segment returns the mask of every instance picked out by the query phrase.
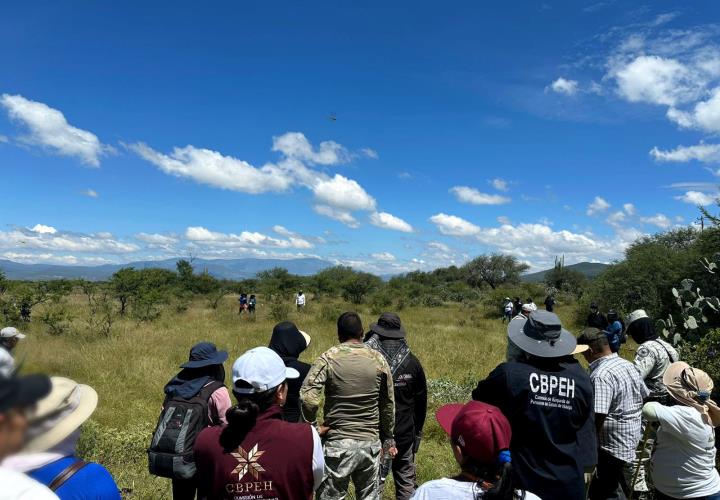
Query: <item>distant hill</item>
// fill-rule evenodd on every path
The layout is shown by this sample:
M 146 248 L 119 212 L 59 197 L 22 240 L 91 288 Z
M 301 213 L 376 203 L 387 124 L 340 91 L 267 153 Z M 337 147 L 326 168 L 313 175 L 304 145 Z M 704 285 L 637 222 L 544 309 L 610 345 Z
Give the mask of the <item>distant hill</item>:
M 132 262 L 120 265 L 110 264 L 95 266 L 83 266 L 36 264 L 24 264 L 0 259 L 0 270 L 4 271 L 8 279 L 19 280 L 46 280 L 63 278 L 70 279 L 84 279 L 92 281 L 98 281 L 107 280 L 114 273 L 123 267 L 175 269 L 178 258 L 158 261 L 146 261 Z M 241 259 L 195 259 L 192 264 L 198 273 L 207 269 L 208 273 L 218 278 L 235 280 L 252 278 L 259 272 L 276 267 L 283 267 L 293 274 L 305 276 L 314 274 L 326 268 L 333 266 L 331 262 L 316 258 L 284 259 L 266 259 L 245 258 Z
M 589 279 L 593 279 L 608 267 L 608 264 L 597 263 L 584 262 L 565 266 L 566 269 L 570 269 L 581 272 L 583 274 Z M 526 282 L 537 283 L 544 281 L 546 274 L 553 269 L 549 269 L 529 274 L 526 274 L 521 277 L 522 281 Z

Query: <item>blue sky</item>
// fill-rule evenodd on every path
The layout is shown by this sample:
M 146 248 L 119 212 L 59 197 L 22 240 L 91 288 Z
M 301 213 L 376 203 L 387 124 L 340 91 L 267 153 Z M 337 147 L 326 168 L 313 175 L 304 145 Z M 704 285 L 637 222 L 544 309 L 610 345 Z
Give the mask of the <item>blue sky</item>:
M 698 204 L 712 204 L 720 179 L 720 20 L 713 2 L 607 2 L 392 2 L 312 2 L 216 2 L 210 7 L 193 2 L 128 2 L 113 5 L 99 2 L 24 2 L 6 6 L 0 22 L 3 70 L 0 74 L 0 258 L 29 262 L 89 264 L 192 255 L 209 258 L 314 256 L 380 273 L 459 264 L 480 253 L 503 251 L 541 269 L 563 252 L 567 262 L 613 260 L 638 236 L 694 222 Z

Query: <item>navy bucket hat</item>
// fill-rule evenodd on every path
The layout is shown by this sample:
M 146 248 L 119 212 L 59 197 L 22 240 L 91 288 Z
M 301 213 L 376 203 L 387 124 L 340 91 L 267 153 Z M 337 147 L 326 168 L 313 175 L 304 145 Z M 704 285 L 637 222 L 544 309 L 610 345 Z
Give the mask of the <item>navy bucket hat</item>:
M 562 328 L 559 317 L 553 313 L 539 310 L 531 313 L 526 320 L 516 319 L 509 323 L 508 330 L 509 339 L 522 350 L 534 356 L 546 358 L 562 357 L 573 353 L 577 344 L 575 337 L 569 332 Z
M 228 353 L 225 351 L 218 351 L 214 343 L 208 342 L 200 342 L 191 348 L 189 357 L 189 361 L 179 366 L 182 368 L 201 368 L 206 366 L 222 364 L 228 359 Z

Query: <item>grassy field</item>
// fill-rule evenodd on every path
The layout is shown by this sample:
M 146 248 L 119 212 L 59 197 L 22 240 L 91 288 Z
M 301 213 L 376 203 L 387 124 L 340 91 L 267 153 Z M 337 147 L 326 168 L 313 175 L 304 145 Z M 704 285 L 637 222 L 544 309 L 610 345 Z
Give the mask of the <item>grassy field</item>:
M 25 328 L 29 335 L 18 348 L 17 358 L 24 361 L 23 371 L 62 375 L 93 386 L 100 395 L 99 406 L 91 421 L 85 426 L 81 445 L 86 458 L 103 463 L 113 474 L 119 486 L 132 491 L 131 497 L 141 499 L 170 498 L 169 481 L 148 475 L 145 450 L 160 410 L 164 384 L 178 371 L 176 367 L 186 360 L 190 347 L 196 342 L 210 340 L 231 354 L 226 366 L 228 375 L 233 360 L 247 349 L 267 344 L 275 321 L 270 318 L 269 308 L 260 303 L 255 320 L 236 314 L 236 296 L 227 296 L 215 311 L 200 299 L 183 312 L 165 311 L 159 319 L 150 323 L 141 323 L 128 319 L 116 322 L 111 338 L 102 338 L 87 332 L 82 324 L 83 305 L 79 297 L 72 298 L 71 309 L 77 318 L 70 333 L 60 336 L 49 335 L 42 323 L 33 322 Z M 503 359 L 506 342 L 505 328 L 498 316 L 478 306 L 454 304 L 436 308 L 409 308 L 399 311 L 412 349 L 424 365 L 430 384 L 430 408 L 425 429 L 425 437 L 418 456 L 418 475 L 421 482 L 454 473 L 455 467 L 446 437 L 434 420 L 434 409 L 444 403 L 468 400 L 473 386 Z M 342 310 L 358 310 L 366 328 L 378 317 L 366 307 L 337 303 L 319 303 L 311 301 L 303 313 L 291 312 L 288 318 L 312 336 L 313 342 L 301 358 L 310 363 L 325 350 L 336 343 L 335 319 Z M 570 306 L 558 308 L 564 324 L 572 326 L 573 310 Z M 385 496 L 390 499 L 391 484 L 389 480 Z

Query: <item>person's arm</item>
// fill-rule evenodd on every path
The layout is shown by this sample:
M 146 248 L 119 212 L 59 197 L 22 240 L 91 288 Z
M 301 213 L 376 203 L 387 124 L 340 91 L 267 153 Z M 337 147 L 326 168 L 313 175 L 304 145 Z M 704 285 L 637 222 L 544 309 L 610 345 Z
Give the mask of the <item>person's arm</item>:
M 417 453 L 420 445 L 427 412 L 427 383 L 425 374 L 422 366 L 418 360 L 416 360 L 417 366 L 417 370 L 416 381 L 417 387 L 414 400 L 414 412 L 415 438 L 412 452 Z
M 595 413 L 595 426 L 597 435 L 600 435 L 602 431 L 604 424 L 605 421 L 607 417 L 607 414 L 597 413 Z
M 319 487 L 323 479 L 325 466 L 324 455 L 320 437 L 317 431 L 313 426 L 311 429 L 313 440 L 313 447 L 312 468 L 314 484 L 313 491 L 316 491 Z
M 380 430 L 380 437 L 383 442 L 387 439 L 392 439 L 394 434 L 395 418 L 394 386 L 391 372 L 389 366 L 383 357 L 380 355 L 381 377 L 379 400 Z
M 638 349 L 634 361 L 634 365 L 640 374 L 642 379 L 645 380 L 648 376 L 655 365 L 656 360 L 653 351 L 647 347 L 641 345 Z
M 597 378 L 593 380 L 594 392 L 593 408 L 595 413 L 595 424 L 598 437 L 599 436 L 603 428 L 607 416 L 610 412 L 610 408 L 615 390 L 613 384 L 601 378 Z
M 301 413 L 304 420 L 314 425 L 317 425 L 317 412 L 319 407 L 320 401 L 327 378 L 328 365 L 325 358 L 321 355 L 312 366 L 300 389 Z
M 232 402 L 227 388 L 223 386 L 214 391 L 210 397 L 211 423 L 215 425 L 227 424 L 226 413 L 232 406 Z
M 642 411 L 643 417 L 650 422 L 654 423 L 659 421 L 658 412 L 658 408 L 663 406 L 657 402 L 649 402 L 644 404 Z
M 503 412 L 507 411 L 507 406 L 506 402 L 510 396 L 504 367 L 501 363 L 488 375 L 486 379 L 480 381 L 472 393 L 472 400 L 480 401 L 499 407 Z

